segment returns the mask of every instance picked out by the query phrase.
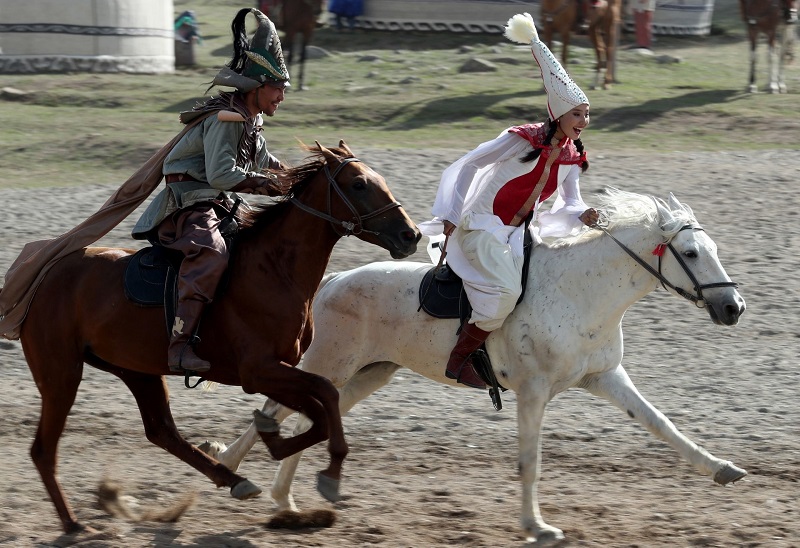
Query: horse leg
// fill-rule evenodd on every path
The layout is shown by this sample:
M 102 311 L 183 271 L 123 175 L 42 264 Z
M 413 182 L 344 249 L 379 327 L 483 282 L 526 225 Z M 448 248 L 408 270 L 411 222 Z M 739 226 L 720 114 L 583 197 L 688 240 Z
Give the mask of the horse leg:
M 615 80 L 616 72 L 615 57 L 616 59 L 616 45 L 618 42 L 619 25 L 612 21 L 608 26 L 608 30 L 606 36 L 606 68 L 603 85 L 603 89 L 610 89 Z
M 304 69 L 306 60 L 307 50 L 307 46 L 309 42 L 309 37 L 303 33 L 301 48 L 300 64 L 299 73 L 299 90 L 305 90 L 309 89 L 304 85 Z
M 703 474 L 710 475 L 715 482 L 722 485 L 739 480 L 747 474 L 745 470 L 738 468 L 730 462 L 718 459 L 683 435 L 670 420 L 644 398 L 638 391 L 622 366 L 620 365 L 613 370 L 591 377 L 581 386 L 593 394 L 605 399 L 627 413 L 655 436 L 667 442 L 687 461 Z
M 280 429 L 276 421 L 259 411 L 255 411 L 256 426 L 271 455 L 278 460 L 303 450 L 325 439 L 329 440 L 328 449 L 330 460 L 329 467 L 318 474 L 318 490 L 329 500 L 338 500 L 338 485 L 341 475 L 342 463 L 348 452 L 338 405 L 339 394 L 334 385 L 324 377 L 306 372 L 282 363 L 271 366 L 259 366 L 241 372 L 243 389 L 248 393 L 258 392 L 289 408 L 304 414 L 313 422 L 312 428 L 300 435 L 285 439 L 280 436 Z
M 232 496 L 240 500 L 244 500 L 257 496 L 262 491 L 248 480 L 236 474 L 183 439 L 176 426 L 169 406 L 168 391 L 165 377 L 142 374 L 130 371 L 110 370 L 124 382 L 135 398 L 140 411 L 147 439 L 191 466 L 212 480 L 217 487 L 229 487 Z
M 537 489 L 541 473 L 541 430 L 545 409 L 549 396 L 549 391 L 530 382 L 522 385 L 517 394 L 519 451 L 519 470 L 522 487 L 522 503 L 521 526 L 526 533 L 534 542 L 546 545 L 561 541 L 565 538 L 562 531 L 545 523 L 540 512 Z
M 779 92 L 778 80 L 777 76 L 778 70 L 778 50 L 776 36 L 776 31 L 774 30 L 768 35 L 768 76 L 769 80 L 768 85 L 768 91 L 774 94 Z
M 592 25 L 589 29 L 589 34 L 596 56 L 595 78 L 593 83 L 590 87 L 590 89 L 594 90 L 601 86 L 601 82 L 605 80 L 606 65 L 605 62 L 605 47 L 602 36 L 600 35 L 599 30 L 596 26 Z
M 757 32 L 753 25 L 749 25 L 748 29 L 750 41 L 750 69 L 748 91 L 751 93 L 757 93 L 756 76 L 757 57 L 756 53 L 757 39 L 758 39 Z
M 261 437 L 256 427 L 255 422 L 251 422 L 243 434 L 228 446 L 220 442 L 211 442 L 207 441 L 199 446 L 202 450 L 235 472 L 239 467 L 245 457 Z M 295 411 L 268 398 L 262 408 L 261 413 L 274 420 L 278 426 L 288 417 Z
M 41 367 L 50 358 L 39 356 L 37 351 L 30 350 L 26 345 L 25 350 L 26 358 L 41 396 L 41 412 L 38 428 L 30 452 L 31 457 L 41 477 L 45 487 L 55 507 L 65 533 L 69 534 L 88 529 L 78 522 L 68 503 L 62 487 L 57 477 L 57 448 L 59 440 L 64 430 L 68 414 L 74 402 L 82 376 L 83 366 L 80 359 L 72 360 L 72 363 L 59 363 L 58 367 Z
M 780 44 L 780 51 L 778 55 L 777 83 L 779 93 L 787 93 L 788 89 L 785 82 L 784 73 L 785 64 L 790 58 L 790 53 L 793 46 L 792 40 L 794 35 L 795 29 L 793 25 L 787 24 L 782 25 L 781 35 L 779 40 Z
M 400 366 L 390 362 L 378 362 L 365 367 L 357 372 L 340 390 L 339 408 L 342 415 L 346 414 L 358 403 L 388 383 Z M 271 490 L 271 495 L 280 510 L 298 511 L 291 492 L 291 486 L 303 452 L 298 452 L 280 462 Z M 294 431 L 296 435 L 302 433 L 310 427 L 310 422 L 304 416 L 299 415 Z M 264 408 L 266 412 L 267 403 Z

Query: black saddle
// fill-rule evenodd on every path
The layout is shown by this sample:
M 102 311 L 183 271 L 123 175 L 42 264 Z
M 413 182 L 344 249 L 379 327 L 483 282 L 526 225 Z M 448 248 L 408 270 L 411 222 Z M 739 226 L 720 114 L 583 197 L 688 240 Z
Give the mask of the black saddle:
M 169 333 L 175 317 L 177 304 L 177 287 L 178 273 L 183 256 L 181 252 L 157 245 L 141 249 L 131 257 L 125 272 L 123 281 L 124 291 L 127 299 L 143 307 L 163 307 L 166 327 Z
M 463 287 L 463 280 L 445 263 L 440 266 L 435 266 L 426 273 L 420 285 L 419 294 L 420 308 L 433 317 L 443 319 L 461 318 L 462 322 L 471 315 L 472 308 Z
M 181 252 L 165 248 L 161 246 L 150 246 L 140 250 L 131 257 L 124 275 L 124 289 L 126 297 L 131 301 L 142 306 L 157 307 L 164 306 L 169 292 L 173 295 L 177 280 L 177 275 L 183 256 Z

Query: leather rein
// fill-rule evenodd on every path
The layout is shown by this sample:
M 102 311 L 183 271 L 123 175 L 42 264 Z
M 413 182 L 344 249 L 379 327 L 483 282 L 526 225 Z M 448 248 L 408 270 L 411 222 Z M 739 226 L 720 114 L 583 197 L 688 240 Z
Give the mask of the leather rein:
M 728 282 L 719 282 L 701 285 L 670 241 L 659 245 L 654 252 L 658 257 L 658 270 L 654 268 L 612 235 L 605 227 L 598 225 L 594 227 L 601 230 L 620 246 L 623 250 L 641 266 L 660 281 L 664 289 L 670 288 L 679 295 L 691 301 L 699 308 L 705 308 L 706 304 L 702 291 L 706 289 L 725 287 L 738 287 L 738 283 L 732 281 Z M 661 272 L 663 253 L 664 247 L 669 249 L 693 284 L 694 294 L 676 286 L 667 280 Z M 691 225 L 685 225 L 678 231 L 689 230 L 696 230 L 703 231 L 703 227 Z
M 343 192 L 336 180 L 337 176 L 344 167 L 350 163 L 362 161 L 356 158 L 347 158 L 342 160 L 331 174 L 327 161 L 323 167 L 328 183 L 327 205 L 328 213 L 322 212 L 304 204 L 294 197 L 289 198 L 290 202 L 301 210 L 328 221 L 334 226 L 334 230 L 341 235 L 348 236 L 366 233 L 380 236 L 380 232 L 364 229 L 364 221 L 371 219 L 397 207 L 401 207 L 400 202 L 395 201 L 364 215 L 359 214 L 357 210 Z M 331 188 L 336 192 L 353 215 L 353 221 L 346 221 L 335 218 L 331 214 Z M 339 232 L 339 226 L 343 229 L 344 233 Z

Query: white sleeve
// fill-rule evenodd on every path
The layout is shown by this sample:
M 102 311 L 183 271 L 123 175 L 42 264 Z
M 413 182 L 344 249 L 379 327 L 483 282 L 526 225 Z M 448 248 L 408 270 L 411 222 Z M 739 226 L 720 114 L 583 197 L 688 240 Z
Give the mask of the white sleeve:
M 471 191 L 478 171 L 499 161 L 506 155 L 509 149 L 513 145 L 524 141 L 518 135 L 511 133 L 506 130 L 498 137 L 482 144 L 455 162 L 443 172 L 432 212 L 437 221 L 446 220 L 457 225 L 461 217 L 464 201 Z
M 544 237 L 551 236 L 564 236 L 576 232 L 583 224 L 579 217 L 588 207 L 581 198 L 579 183 L 580 166 L 576 165 L 571 165 L 566 177 L 558 186 L 556 199 L 549 212 L 544 212 L 539 215 L 540 235 Z

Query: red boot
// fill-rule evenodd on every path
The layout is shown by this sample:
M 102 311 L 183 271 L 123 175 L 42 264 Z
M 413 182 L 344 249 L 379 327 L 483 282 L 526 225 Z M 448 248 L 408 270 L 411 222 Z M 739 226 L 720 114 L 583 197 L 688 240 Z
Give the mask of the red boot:
M 479 328 L 474 324 L 467 323 L 462 328 L 455 346 L 452 351 L 446 367 L 446 377 L 457 380 L 458 382 L 477 389 L 486 389 L 487 385 L 476 371 L 470 358 L 470 354 L 479 348 L 486 339 L 490 333 Z

